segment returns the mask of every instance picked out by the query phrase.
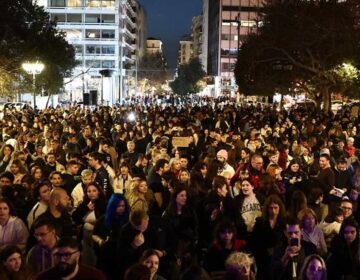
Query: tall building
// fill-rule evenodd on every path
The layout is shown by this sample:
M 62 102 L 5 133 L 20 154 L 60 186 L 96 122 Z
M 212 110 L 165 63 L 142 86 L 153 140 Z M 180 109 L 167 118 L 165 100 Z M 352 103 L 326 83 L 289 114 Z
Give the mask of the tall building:
M 50 18 L 57 21 L 57 28 L 64 32 L 68 42 L 74 46 L 79 66 L 73 71 L 73 76 L 67 83 L 65 88 L 70 100 L 81 100 L 84 93 L 91 93 L 92 99 L 97 98 L 98 104 L 113 104 L 122 100 L 131 93 L 131 81 L 134 77 L 136 67 L 139 56 L 143 54 L 145 49 L 146 27 L 146 14 L 136 0 L 38 0 L 38 4 L 43 6 L 50 14 Z
M 154 38 L 152 37 L 148 37 L 146 41 L 146 52 L 150 54 L 161 53 L 163 52 L 162 45 L 162 41 L 159 39 Z
M 193 41 L 191 37 L 192 36 L 186 35 L 181 38 L 180 42 L 179 55 L 179 59 L 178 63 L 181 65 L 182 64 L 188 63 L 191 58 L 193 57 Z
M 201 61 L 202 57 L 202 39 L 203 41 L 202 31 L 203 27 L 202 29 L 203 24 L 202 19 L 202 15 L 197 16 L 193 17 L 192 21 L 191 32 L 191 36 L 193 44 L 193 57 L 196 57 L 200 59 Z
M 216 95 L 229 93 L 234 94 L 236 89 L 235 82 L 234 73 L 233 73 L 237 59 L 238 50 L 241 45 L 241 41 L 251 32 L 255 31 L 259 22 L 259 16 L 258 11 L 262 4 L 263 0 L 204 0 L 203 9 L 203 21 L 204 25 L 203 30 L 203 53 L 207 52 L 207 61 L 203 60 L 203 65 L 206 67 L 208 75 L 215 76 L 215 83 Z

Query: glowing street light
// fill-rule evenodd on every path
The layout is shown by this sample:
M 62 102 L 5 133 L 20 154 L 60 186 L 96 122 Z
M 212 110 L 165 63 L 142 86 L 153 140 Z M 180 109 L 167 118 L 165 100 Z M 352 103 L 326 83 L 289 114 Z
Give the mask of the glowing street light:
M 22 64 L 22 68 L 29 74 L 33 76 L 33 101 L 34 111 L 36 108 L 36 86 L 35 82 L 36 78 L 36 75 L 40 74 L 43 70 L 45 66 L 41 62 L 37 61 L 35 62 L 27 62 Z

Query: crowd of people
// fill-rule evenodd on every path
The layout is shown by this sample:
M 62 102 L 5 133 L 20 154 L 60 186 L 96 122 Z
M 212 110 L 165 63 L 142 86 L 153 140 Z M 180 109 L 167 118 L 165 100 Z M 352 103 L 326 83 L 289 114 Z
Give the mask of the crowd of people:
M 79 106 L 51 108 L 39 111 L 7 109 L 1 112 L 0 127 L 0 271 L 1 279 L 142 279 L 151 280 L 232 279 L 249 280 L 286 279 L 317 280 L 360 279 L 359 208 L 360 178 L 360 118 L 347 109 L 336 114 L 311 108 L 297 108 L 289 111 L 281 110 L 271 105 L 241 106 L 223 98 L 218 100 L 205 99 L 201 106 L 194 104 L 171 105 L 133 104 L 122 106 L 90 108 Z

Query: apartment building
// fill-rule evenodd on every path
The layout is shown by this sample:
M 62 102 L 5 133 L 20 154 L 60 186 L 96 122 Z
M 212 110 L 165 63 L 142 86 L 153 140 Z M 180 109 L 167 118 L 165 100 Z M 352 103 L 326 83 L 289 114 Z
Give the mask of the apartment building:
M 84 93 L 91 93 L 92 99 L 97 97 L 97 103 L 107 105 L 121 101 L 134 90 L 130 81 L 134 79 L 136 67 L 139 56 L 143 54 L 145 49 L 146 27 L 146 13 L 136 0 L 39 0 L 38 4 L 44 6 L 50 14 L 51 20 L 57 20 L 57 28 L 64 32 L 69 43 L 73 45 L 76 51 L 76 55 L 79 65 L 75 70 L 65 87 L 68 99 L 81 101 Z
M 163 52 L 162 44 L 163 44 L 161 40 L 156 38 L 150 37 L 146 39 L 146 52 L 150 54 L 161 53 Z

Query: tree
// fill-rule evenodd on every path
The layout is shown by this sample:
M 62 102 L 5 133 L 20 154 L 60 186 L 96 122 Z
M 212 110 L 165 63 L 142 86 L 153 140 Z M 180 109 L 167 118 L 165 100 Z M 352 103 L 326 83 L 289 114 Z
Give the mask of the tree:
M 206 74 L 203 69 L 200 60 L 197 58 L 192 58 L 188 63 L 180 65 L 178 69 L 178 74 L 176 78 L 170 85 L 174 93 L 181 95 L 184 95 L 188 93 L 194 93 L 199 92 L 202 88 L 200 81 Z
M 339 67 L 345 63 L 350 63 L 354 65 L 359 65 L 360 46 L 359 11 L 359 5 L 354 1 L 339 2 L 335 0 L 327 0 L 309 1 L 295 0 L 293 1 L 274 1 L 263 8 L 262 13 L 262 21 L 257 31 L 249 35 L 244 41 L 239 51 L 235 72 L 235 76 L 241 92 L 246 94 L 271 95 L 276 91 L 284 92 L 300 90 L 308 92 L 324 102 L 324 108 L 329 109 L 330 105 L 331 92 L 340 91 L 344 93 L 349 93 L 350 88 L 354 88 L 357 78 L 344 79 L 345 75 L 339 77 Z
M 166 66 L 166 62 L 161 51 L 156 53 L 146 53 L 141 60 L 139 64 L 138 71 L 138 78 L 141 84 L 144 84 L 145 90 L 149 90 L 150 88 L 154 87 L 158 89 L 165 83 L 168 77 Z
M 37 91 L 41 88 L 50 93 L 56 93 L 62 87 L 64 77 L 70 76 L 72 70 L 76 65 L 74 48 L 65 40 L 64 34 L 55 29 L 56 23 L 50 20 L 49 15 L 43 8 L 38 6 L 31 1 L 27 0 L 2 0 L 0 6 L 2 13 L 0 20 L 1 27 L 0 32 L 0 94 L 10 96 L 17 92 L 26 91 L 24 90 L 32 91 L 32 77 L 23 71 L 21 67 L 23 62 L 38 60 L 45 64 L 45 70 L 36 78 L 37 86 Z

